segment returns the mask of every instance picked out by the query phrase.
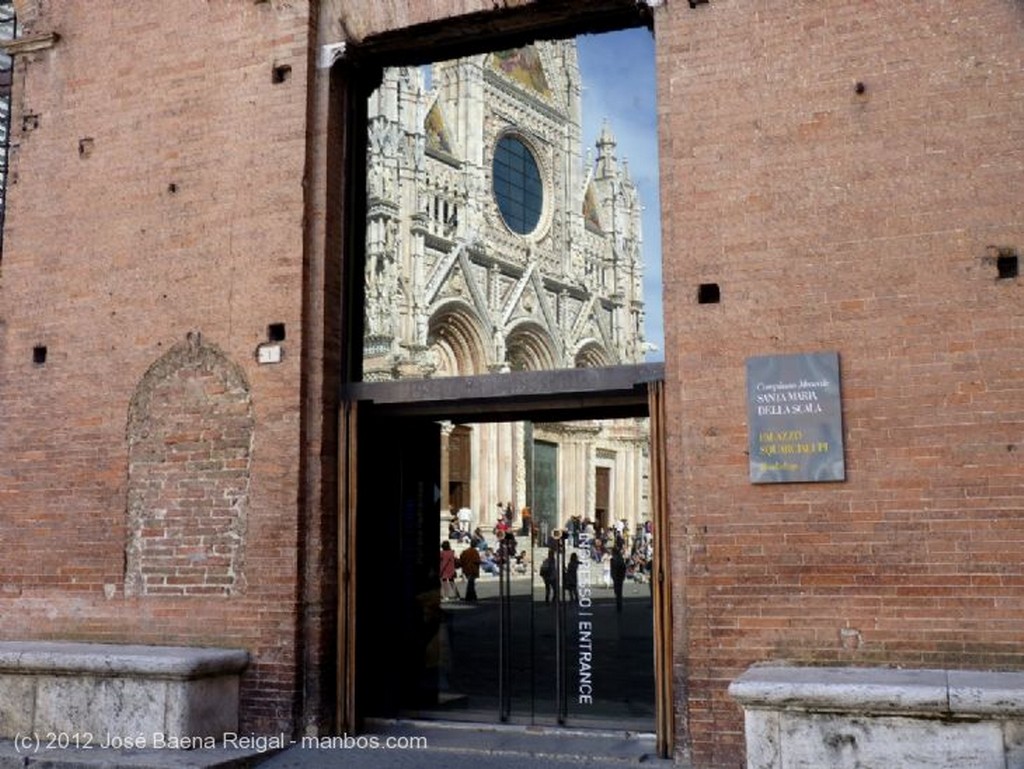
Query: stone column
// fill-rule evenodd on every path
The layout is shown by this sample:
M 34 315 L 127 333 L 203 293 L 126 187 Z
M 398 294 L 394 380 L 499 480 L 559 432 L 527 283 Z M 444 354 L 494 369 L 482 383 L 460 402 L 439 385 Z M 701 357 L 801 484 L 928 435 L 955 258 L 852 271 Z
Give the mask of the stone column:
M 454 428 L 454 424 L 448 420 L 440 424 L 440 477 L 439 481 L 440 489 L 441 533 L 442 539 L 447 538 L 449 521 L 451 517 L 450 502 L 449 490 L 450 474 L 450 463 L 449 444 L 450 436 Z

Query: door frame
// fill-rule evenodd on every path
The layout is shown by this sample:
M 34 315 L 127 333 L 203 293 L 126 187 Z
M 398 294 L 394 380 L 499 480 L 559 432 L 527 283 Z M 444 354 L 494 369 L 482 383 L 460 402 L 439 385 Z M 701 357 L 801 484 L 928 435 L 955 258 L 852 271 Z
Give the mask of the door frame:
M 343 388 L 339 421 L 339 484 L 337 701 L 335 726 L 340 733 L 358 731 L 363 717 L 356 685 L 356 627 L 358 616 L 356 571 L 358 500 L 358 423 L 360 414 L 404 418 L 491 422 L 520 420 L 562 421 L 646 416 L 650 418 L 651 514 L 655 532 L 655 562 L 652 577 L 654 628 L 655 725 L 658 755 L 671 758 L 674 747 L 670 565 L 668 561 L 668 514 L 665 486 L 664 364 L 657 363 L 628 366 L 511 373 L 437 379 L 350 383 Z

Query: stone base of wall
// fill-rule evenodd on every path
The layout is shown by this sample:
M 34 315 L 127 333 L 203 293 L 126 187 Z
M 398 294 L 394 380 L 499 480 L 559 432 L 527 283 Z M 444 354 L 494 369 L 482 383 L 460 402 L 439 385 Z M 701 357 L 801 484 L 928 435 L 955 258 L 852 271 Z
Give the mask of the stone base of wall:
M 1024 673 L 870 668 L 814 668 L 768 665 L 753 667 L 733 682 L 728 691 L 745 709 L 747 769 L 842 769 L 846 767 L 920 769 L 1001 769 L 1024 766 Z
M 147 745 L 160 738 L 186 748 L 191 738 L 216 737 L 238 729 L 239 678 L 249 659 L 245 650 L 49 642 L 0 642 L 0 738 L 13 738 L 18 735 L 78 735 L 78 742 L 91 738 L 97 746 L 110 738 L 142 738 Z

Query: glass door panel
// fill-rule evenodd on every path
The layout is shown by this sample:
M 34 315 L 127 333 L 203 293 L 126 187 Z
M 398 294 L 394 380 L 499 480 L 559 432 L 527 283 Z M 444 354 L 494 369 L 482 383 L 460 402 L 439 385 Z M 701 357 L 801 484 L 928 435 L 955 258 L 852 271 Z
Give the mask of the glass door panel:
M 441 513 L 442 434 L 438 424 L 413 420 L 365 421 L 361 425 L 358 531 L 357 585 L 358 619 L 357 706 L 367 715 L 548 725 L 592 726 L 654 730 L 653 638 L 648 559 L 653 543 L 643 529 L 597 532 L 591 515 L 582 514 L 570 527 L 558 520 L 573 517 L 560 508 L 562 467 L 557 446 L 528 438 L 523 445 L 529 526 L 524 527 L 521 508 L 506 528 L 495 521 L 463 531 L 449 509 Z M 610 565 L 617 542 L 624 557 L 626 573 L 618 601 Z M 453 560 L 457 564 L 452 577 L 444 562 Z M 388 650 L 397 643 L 400 652 L 396 656 Z

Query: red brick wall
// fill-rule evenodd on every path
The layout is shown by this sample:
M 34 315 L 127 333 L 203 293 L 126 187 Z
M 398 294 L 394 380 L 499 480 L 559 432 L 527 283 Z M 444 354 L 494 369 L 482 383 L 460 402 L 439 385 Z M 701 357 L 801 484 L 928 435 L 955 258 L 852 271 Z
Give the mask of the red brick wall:
M 308 14 L 304 4 L 181 1 L 155 15 L 156 5 L 98 0 L 87 3 L 48 3 L 33 31 L 56 31 L 61 39 L 52 49 L 19 58 L 15 79 L 14 146 L 0 289 L 0 550 L 0 637 L 238 646 L 253 650 L 255 662 L 243 681 L 244 728 L 270 733 L 293 726 L 297 704 L 299 561 L 303 525 L 300 510 L 300 353 L 302 348 L 303 226 Z M 246 514 L 245 585 L 228 596 L 125 595 L 125 546 L 128 534 L 129 404 L 149 368 L 194 330 L 247 378 L 254 422 Z M 258 367 L 253 356 L 271 323 L 286 324 L 283 363 Z M 38 115 L 38 128 L 21 131 L 21 116 Z M 275 85 L 271 70 L 290 65 L 290 76 Z M 48 348 L 44 366 L 32 363 L 35 346 Z
M 305 2 L 181 0 L 171 10 L 100 0 L 87 4 L 48 4 L 32 15 L 31 33 L 58 32 L 55 47 L 19 59 L 15 87 L 14 143 L 0 290 L 0 357 L 4 429 L 0 437 L 0 536 L 9 555 L 0 563 L 1 637 L 233 645 L 253 650 L 255 662 L 243 685 L 243 727 L 270 731 L 329 720 L 333 710 L 335 488 L 336 437 L 333 432 L 341 333 L 338 253 L 344 232 L 336 214 L 341 202 L 336 173 L 342 132 L 327 122 L 344 83 L 328 91 L 323 73 L 313 74 L 320 42 L 355 41 L 408 25 L 434 23 L 435 34 L 459 45 L 444 19 L 493 12 L 492 2 L 411 3 L 405 6 L 324 1 L 318 15 Z M 156 570 L 158 526 L 149 525 L 134 539 L 133 482 L 149 490 L 154 469 L 137 460 L 129 404 L 149 369 L 195 331 L 245 376 L 254 422 L 244 515 L 243 579 L 214 598 L 192 595 L 196 590 L 223 592 L 223 576 L 167 564 L 188 596 L 157 596 L 139 586 L 146 572 L 131 548 L 151 544 L 148 564 Z M 260 367 L 253 357 L 271 322 L 288 328 L 283 364 Z M 511 0 L 498 9 L 518 30 L 541 22 Z M 143 449 L 186 462 L 169 432 Z M 182 417 L 186 381 L 161 413 L 168 424 Z M 208 403 L 202 417 L 215 426 L 224 403 Z M 623 0 L 586 4 L 591 15 L 611 5 L 632 7 Z M 140 495 L 151 509 L 169 501 L 155 492 Z M 178 541 L 182 558 L 201 557 L 194 544 Z M 543 17 L 565 22 L 567 9 L 551 7 Z M 46 347 L 46 364 L 33 364 L 35 347 Z M 24 116 L 32 116 L 32 130 L 19 130 Z M 126 540 L 131 579 L 125 583 Z
M 1024 615 L 1021 437 L 1024 360 L 1019 280 L 997 280 L 993 254 L 1024 251 L 1020 181 L 1024 157 L 1024 12 L 1016 1 L 875 3 L 805 0 L 774 5 L 718 0 L 700 6 L 669 0 L 657 12 L 669 449 L 679 737 L 701 767 L 740 765 L 743 749 L 741 711 L 724 694 L 729 681 L 755 660 L 1022 668 L 1018 635 Z M 314 457 L 333 451 L 310 426 L 332 383 L 300 369 L 301 355 L 329 368 L 331 316 L 324 300 L 337 278 L 309 248 L 336 235 L 303 230 L 305 178 L 325 189 L 305 137 L 324 130 L 307 97 L 324 91 L 310 81 L 305 3 L 183 1 L 157 19 L 147 6 L 100 0 L 49 5 L 33 30 L 61 33 L 56 47 L 21 59 L 15 81 L 15 140 L 0 288 L 0 595 L 1 637 L 238 645 L 257 655 L 243 689 L 246 728 L 268 731 L 296 723 L 305 574 L 315 578 L 307 506 L 323 505 Z M 125 596 L 123 559 L 127 530 L 129 401 L 150 367 L 194 329 L 242 370 L 249 384 L 254 417 L 243 593 L 225 597 Z M 749 355 L 838 350 L 842 366 L 847 479 L 844 483 L 752 486 L 747 479 L 744 361 Z M 485 2 L 411 2 L 401 18 L 369 2 L 326 2 L 322 30 L 348 29 L 352 39 L 493 8 Z M 287 324 L 284 363 L 260 367 L 253 356 L 270 323 Z M 721 303 L 697 305 L 697 285 L 718 282 Z M 312 344 L 311 312 L 327 324 Z M 46 365 L 33 364 L 33 346 L 47 346 Z M 275 85 L 270 72 L 291 65 L 290 76 Z M 19 130 L 26 114 L 38 115 L 38 128 Z
M 742 712 L 724 693 L 730 680 L 756 660 L 978 668 L 1024 668 L 1020 631 L 1024 624 L 1024 439 L 1024 297 L 1019 279 L 998 280 L 991 246 L 1024 250 L 1022 175 L 1024 161 L 1024 7 L 1014 1 L 854 3 L 826 0 L 767 4 L 713 0 L 695 10 L 671 1 L 658 18 L 668 411 L 678 663 L 695 766 L 739 766 L 743 755 Z M 847 480 L 841 483 L 752 486 L 748 481 L 744 362 L 748 356 L 837 350 L 841 359 Z M 697 304 L 697 286 L 710 281 L 720 284 L 720 304 Z

